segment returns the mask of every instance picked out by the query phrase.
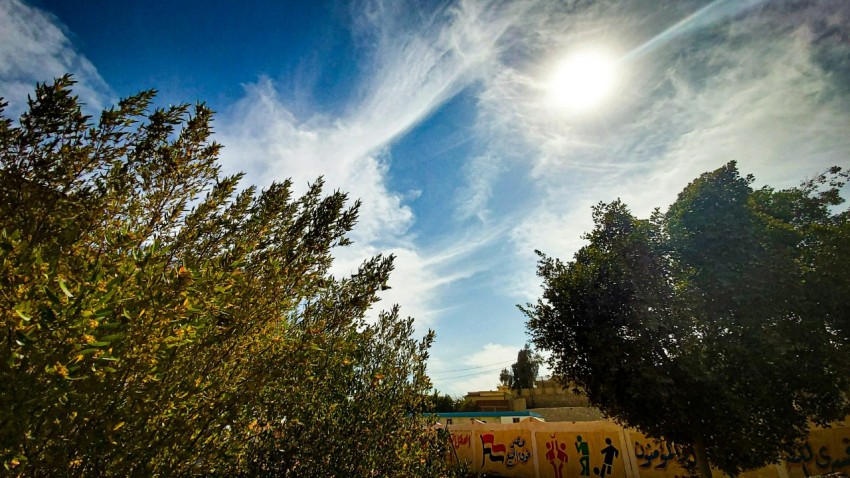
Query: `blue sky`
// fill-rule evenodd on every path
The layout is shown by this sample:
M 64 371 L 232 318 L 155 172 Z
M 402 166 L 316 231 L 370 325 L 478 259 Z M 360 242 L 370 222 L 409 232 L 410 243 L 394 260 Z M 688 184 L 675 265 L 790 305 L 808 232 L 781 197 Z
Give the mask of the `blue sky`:
M 791 186 L 833 164 L 848 166 L 850 147 L 850 3 L 845 0 L 747 0 L 517 1 L 475 0 L 433 1 L 371 0 L 344 2 L 177 1 L 173 2 L 0 0 L 0 94 L 10 102 L 9 112 L 20 112 L 33 84 L 71 71 L 79 81 L 77 92 L 92 111 L 143 89 L 157 88 L 161 104 L 204 101 L 217 111 L 216 139 L 226 146 L 221 158 L 226 172 L 246 171 L 246 182 L 264 186 L 291 176 L 300 190 L 317 177 L 363 201 L 361 220 L 353 234 L 355 245 L 338 252 L 335 273 L 348 273 L 366 257 L 381 252 L 397 254 L 396 270 L 381 306 L 399 303 L 404 313 L 415 317 L 420 331 L 431 327 L 438 333 L 429 368 L 437 388 L 454 395 L 496 387 L 499 369 L 510 364 L 526 340 L 523 317 L 514 305 L 535 300 L 540 293 L 534 249 L 569 260 L 591 226 L 590 205 L 621 197 L 637 215 L 647 216 L 654 207 L 666 208 L 690 180 L 735 158 L 742 172 L 755 174 L 758 185 Z M 605 61 L 606 75 L 582 80 L 593 64 L 564 77 L 557 74 L 563 64 L 588 51 L 588 58 Z

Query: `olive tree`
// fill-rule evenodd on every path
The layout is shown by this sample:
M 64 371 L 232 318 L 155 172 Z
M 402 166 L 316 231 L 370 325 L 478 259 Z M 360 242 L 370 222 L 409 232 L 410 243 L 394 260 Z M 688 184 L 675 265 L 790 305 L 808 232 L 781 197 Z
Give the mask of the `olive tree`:
M 359 203 L 350 204 L 344 192 L 326 194 L 319 178 L 303 196 L 296 197 L 288 180 L 262 190 L 237 188 L 241 175 L 221 176 L 217 159 L 221 146 L 211 140 L 212 112 L 202 104 L 152 108 L 155 92 L 147 91 L 122 100 L 95 120 L 83 113 L 67 76 L 37 87 L 26 112 L 16 121 L 0 116 L 0 435 L 0 460 L 8 473 L 25 476 L 178 476 L 202 474 L 309 476 L 419 475 L 442 465 L 427 444 L 432 437 L 418 413 L 430 384 L 424 369 L 433 332 L 415 340 L 412 321 L 393 307 L 371 322 L 365 318 L 392 271 L 393 257 L 368 258 L 350 278 L 330 276 L 333 248 L 350 243 L 346 235 L 356 223 Z

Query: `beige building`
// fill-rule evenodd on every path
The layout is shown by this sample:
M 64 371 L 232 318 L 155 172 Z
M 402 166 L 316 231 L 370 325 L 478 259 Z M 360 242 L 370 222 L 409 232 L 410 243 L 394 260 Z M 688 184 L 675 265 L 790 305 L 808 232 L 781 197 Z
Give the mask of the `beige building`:
M 522 411 L 527 409 L 525 398 L 514 398 L 513 391 L 506 387 L 501 386 L 495 391 L 482 391 L 470 392 L 464 397 L 467 402 L 472 404 L 473 411 L 484 412 Z
M 468 392 L 465 398 L 474 412 L 515 412 L 528 410 L 533 412 L 546 421 L 589 421 L 602 419 L 602 415 L 598 409 L 589 406 L 588 400 L 584 395 L 576 394 L 569 388 L 565 390 L 563 386 L 555 380 L 548 379 L 535 381 L 535 388 L 527 389 L 513 390 L 505 386 L 499 386 L 497 390 Z
M 546 380 L 536 380 L 534 388 L 514 390 L 506 386 L 500 386 L 494 391 L 481 391 L 469 392 L 464 398 L 474 405 L 476 411 L 515 411 L 540 408 L 575 407 L 588 407 L 587 398 L 583 395 L 576 394 L 570 389 L 565 389 L 558 381 L 548 379 Z

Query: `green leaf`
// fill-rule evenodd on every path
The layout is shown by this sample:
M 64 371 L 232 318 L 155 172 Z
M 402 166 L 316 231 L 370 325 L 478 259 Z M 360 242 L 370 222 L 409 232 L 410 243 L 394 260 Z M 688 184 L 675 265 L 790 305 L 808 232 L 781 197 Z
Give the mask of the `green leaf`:
M 57 280 L 60 287 L 63 292 L 68 298 L 72 298 L 74 296 L 73 295 L 68 288 L 64 280 L 60 277 L 58 277 Z
M 124 333 L 114 333 L 116 334 L 112 334 L 104 336 L 100 338 L 100 341 L 105 342 L 111 342 L 115 340 L 124 336 Z
M 114 313 L 112 308 L 104 308 L 106 309 L 101 309 L 96 312 L 95 313 L 95 317 L 100 318 L 110 316 Z
M 26 321 L 30 321 L 31 319 L 32 318 L 28 315 L 24 313 L 24 310 L 28 309 L 29 303 L 21 303 L 16 306 L 14 310 L 16 310 L 15 311 L 19 317 Z

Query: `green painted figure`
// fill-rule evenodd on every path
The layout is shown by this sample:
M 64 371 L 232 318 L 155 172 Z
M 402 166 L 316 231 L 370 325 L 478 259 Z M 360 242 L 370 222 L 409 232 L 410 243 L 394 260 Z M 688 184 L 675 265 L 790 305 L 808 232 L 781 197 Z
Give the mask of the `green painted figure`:
M 580 454 L 579 462 L 581 469 L 580 476 L 590 476 L 589 463 L 589 459 L 590 455 L 588 443 L 583 440 L 581 435 L 577 435 L 577 441 L 575 444 L 576 449 Z

